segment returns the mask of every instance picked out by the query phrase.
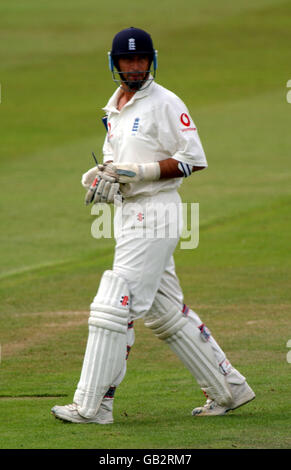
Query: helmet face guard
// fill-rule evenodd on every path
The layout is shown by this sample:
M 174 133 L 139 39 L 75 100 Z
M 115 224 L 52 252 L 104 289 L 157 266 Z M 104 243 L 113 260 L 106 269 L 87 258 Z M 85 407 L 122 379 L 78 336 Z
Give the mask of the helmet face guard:
M 135 74 L 139 74 L 143 76 L 140 80 L 130 81 L 126 80 L 124 76 L 124 72 L 121 70 L 119 70 L 118 63 L 118 59 L 125 56 L 123 55 L 113 60 L 111 53 L 112 52 L 108 52 L 109 66 L 110 72 L 111 70 L 113 80 L 117 85 L 122 87 L 123 82 L 127 86 L 129 90 L 133 91 L 137 91 L 141 89 L 146 82 L 148 87 L 156 77 L 157 63 L 157 52 L 155 49 L 154 53 L 154 57 L 149 63 L 149 70 L 145 71 L 136 71 Z M 116 72 L 120 76 L 117 78 Z M 150 69 L 152 64 L 152 70 Z
M 124 83 L 127 87 L 127 90 L 136 91 L 140 90 L 147 81 L 146 87 L 150 85 L 153 80 L 155 79 L 157 67 L 157 52 L 153 47 L 151 36 L 143 30 L 132 27 L 118 32 L 113 40 L 112 49 L 108 54 L 109 62 L 109 67 L 112 74 L 113 81 L 120 86 Z M 125 79 L 123 70 L 119 70 L 119 66 L 118 62 L 121 57 L 129 57 L 132 55 L 137 55 L 149 57 L 149 70 L 145 71 L 135 72 L 135 74 L 139 74 L 142 76 L 140 80 L 130 81 Z M 115 67 L 120 78 L 116 78 L 114 67 Z M 153 65 L 153 71 L 151 71 L 151 65 Z

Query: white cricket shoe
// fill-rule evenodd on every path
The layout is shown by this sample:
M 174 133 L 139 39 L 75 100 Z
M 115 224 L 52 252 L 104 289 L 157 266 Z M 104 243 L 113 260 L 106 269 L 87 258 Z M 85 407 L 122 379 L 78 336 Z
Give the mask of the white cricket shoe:
M 195 408 L 193 409 L 192 414 L 194 416 L 217 416 L 226 414 L 228 411 L 233 410 L 249 402 L 255 398 L 255 394 L 246 381 L 241 384 L 229 384 L 230 389 L 233 397 L 232 401 L 228 407 L 221 406 L 214 400 L 208 398 L 204 406 Z
M 109 424 L 113 423 L 113 416 L 112 412 L 113 404 L 113 398 L 104 398 L 96 415 L 92 418 L 84 418 L 78 413 L 77 404 L 74 403 L 69 405 L 61 406 L 56 405 L 51 409 L 51 413 L 58 419 L 75 423 L 82 424 L 92 423 L 105 424 Z

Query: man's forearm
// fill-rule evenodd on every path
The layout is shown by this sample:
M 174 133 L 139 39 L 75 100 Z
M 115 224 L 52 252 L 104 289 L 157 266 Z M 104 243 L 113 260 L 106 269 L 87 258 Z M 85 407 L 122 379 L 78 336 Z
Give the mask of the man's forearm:
M 160 170 L 160 179 L 183 177 L 184 175 L 183 171 L 178 168 L 179 162 L 173 158 L 168 158 L 168 159 L 160 161 L 159 160 Z M 192 172 L 201 170 L 206 167 L 200 166 L 193 166 L 192 168 Z
M 204 168 L 203 166 L 191 166 L 173 158 L 169 158 L 158 162 L 144 163 L 118 163 L 114 164 L 106 162 L 103 169 L 99 164 L 99 169 L 104 171 L 111 176 L 116 178 L 117 181 L 121 183 L 128 183 L 142 181 L 156 181 L 161 179 L 165 179 L 189 176 L 193 171 L 198 171 Z

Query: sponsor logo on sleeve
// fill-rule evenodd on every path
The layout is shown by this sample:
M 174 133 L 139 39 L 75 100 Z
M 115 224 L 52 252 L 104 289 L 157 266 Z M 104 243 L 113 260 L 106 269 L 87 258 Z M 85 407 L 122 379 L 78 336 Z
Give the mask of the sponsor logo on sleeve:
M 196 129 L 196 127 L 190 127 L 191 122 L 190 118 L 187 113 L 182 113 L 180 117 L 180 120 L 184 127 L 182 128 L 181 129 L 182 132 L 189 131 L 195 131 Z

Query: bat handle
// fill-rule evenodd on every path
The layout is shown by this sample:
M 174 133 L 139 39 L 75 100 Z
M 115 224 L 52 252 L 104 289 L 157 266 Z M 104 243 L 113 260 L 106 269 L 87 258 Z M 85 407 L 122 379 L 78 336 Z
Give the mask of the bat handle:
M 96 157 L 93 151 L 92 150 L 92 155 L 96 164 L 96 166 L 98 166 L 98 162 Z

